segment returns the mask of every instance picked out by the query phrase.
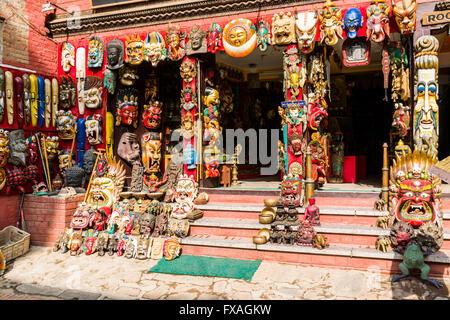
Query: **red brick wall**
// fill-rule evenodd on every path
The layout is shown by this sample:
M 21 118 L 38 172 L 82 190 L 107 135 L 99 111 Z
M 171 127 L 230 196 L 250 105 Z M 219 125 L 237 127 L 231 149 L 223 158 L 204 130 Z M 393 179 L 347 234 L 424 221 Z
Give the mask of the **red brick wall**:
M 11 225 L 16 226 L 18 221 L 19 209 L 21 197 L 20 195 L 13 195 L 11 196 L 0 196 L 0 203 L 2 204 L 0 210 L 0 230 L 6 227 Z

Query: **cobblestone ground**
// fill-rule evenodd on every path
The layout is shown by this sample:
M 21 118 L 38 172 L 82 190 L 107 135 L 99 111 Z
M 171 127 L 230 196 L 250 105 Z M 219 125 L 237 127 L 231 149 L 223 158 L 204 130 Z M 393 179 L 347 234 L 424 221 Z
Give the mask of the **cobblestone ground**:
M 365 272 L 361 271 L 308 267 L 298 265 L 263 261 L 250 282 L 236 279 L 151 273 L 146 272 L 158 262 L 154 260 L 138 260 L 115 256 L 82 256 L 73 257 L 68 254 L 54 253 L 51 248 L 32 247 L 28 253 L 9 264 L 6 273 L 0 280 L 0 299 L 78 299 L 82 300 L 123 299 L 229 300 L 304 300 L 339 299 L 351 300 L 384 299 L 426 299 L 449 300 L 450 281 L 446 280 L 443 287 L 438 289 L 416 278 L 408 278 L 393 284 L 389 280 L 389 276 L 370 271 Z

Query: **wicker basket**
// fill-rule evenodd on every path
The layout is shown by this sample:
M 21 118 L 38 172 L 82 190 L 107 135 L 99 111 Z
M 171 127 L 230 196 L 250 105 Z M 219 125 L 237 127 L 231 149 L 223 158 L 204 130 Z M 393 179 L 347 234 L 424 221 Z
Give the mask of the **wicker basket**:
M 0 231 L 0 248 L 7 262 L 12 260 L 28 252 L 30 243 L 30 234 L 13 226 L 8 226 Z

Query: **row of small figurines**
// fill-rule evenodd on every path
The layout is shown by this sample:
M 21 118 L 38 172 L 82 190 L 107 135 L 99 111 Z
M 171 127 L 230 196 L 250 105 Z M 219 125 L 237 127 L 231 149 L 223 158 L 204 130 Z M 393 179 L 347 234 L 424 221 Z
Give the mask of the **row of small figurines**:
M 179 256 L 181 251 L 181 245 L 178 237 L 150 237 L 142 235 L 138 236 L 120 234 L 116 233 L 111 234 L 106 231 L 97 231 L 93 229 L 89 229 L 84 231 L 70 228 L 66 228 L 59 236 L 53 248 L 53 252 L 58 252 L 65 253 L 70 251 L 70 255 L 75 256 L 82 254 L 91 255 L 97 252 L 98 256 L 103 256 L 107 253 L 112 257 L 115 253 L 118 256 L 124 256 L 129 259 L 133 258 L 141 260 L 150 259 L 160 259 L 164 256 L 165 260 L 172 260 Z

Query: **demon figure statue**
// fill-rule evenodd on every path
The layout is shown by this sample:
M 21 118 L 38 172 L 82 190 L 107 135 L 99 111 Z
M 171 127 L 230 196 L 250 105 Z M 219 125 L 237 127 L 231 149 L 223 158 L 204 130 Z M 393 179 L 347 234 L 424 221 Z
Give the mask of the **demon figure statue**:
M 401 34 L 409 34 L 414 33 L 415 29 L 416 21 L 416 16 L 417 4 L 416 0 L 392 0 L 393 11 L 394 17 Z
M 87 63 L 89 68 L 101 68 L 103 64 L 104 50 L 104 44 L 102 40 L 96 37 L 92 37 L 89 42 L 88 49 L 88 56 Z
M 134 128 L 137 128 L 138 116 L 137 118 L 138 108 L 138 90 L 131 88 L 129 89 L 121 90 L 119 93 L 117 102 L 116 111 L 116 126 L 125 125 L 130 126 L 128 125 L 133 125 Z
M 272 45 L 286 45 L 291 44 L 296 42 L 295 23 L 295 18 L 289 11 L 288 13 L 280 12 L 279 14 L 275 14 L 272 19 L 272 36 L 271 41 Z
M 367 21 L 367 38 L 375 42 L 379 43 L 384 41 L 385 37 L 389 37 L 390 32 L 389 23 L 389 19 L 391 7 L 385 3 L 385 0 L 372 0 L 366 11 Z
M 191 29 L 188 35 L 189 40 L 186 45 L 186 55 L 190 55 L 198 53 L 206 53 L 207 51 L 207 43 L 206 32 L 196 25 L 194 25 Z
M 61 76 L 60 80 L 59 97 L 60 107 L 65 110 L 66 110 L 70 109 L 75 106 L 76 98 L 76 90 L 72 79 L 70 76 L 64 77 L 66 76 Z
M 99 114 L 94 114 L 86 117 L 86 136 L 89 144 L 91 145 L 95 145 L 102 144 L 103 142 L 103 117 Z
M 107 63 L 106 67 L 111 70 L 116 70 L 121 68 L 124 64 L 124 45 L 122 41 L 118 39 L 112 39 L 107 43 L 106 48 Z
M 295 13 L 296 23 L 296 33 L 297 37 L 298 47 L 302 53 L 306 54 L 312 52 L 314 48 L 315 44 L 318 17 L 317 12 L 302 12 L 300 13 Z
M 352 39 L 357 37 L 358 35 L 358 29 L 363 27 L 363 21 L 364 21 L 361 13 L 359 9 L 355 8 L 351 8 L 346 11 L 343 22 L 344 24 L 343 28 L 347 32 L 347 36 Z
M 422 36 L 416 41 L 415 48 L 416 53 L 415 60 L 415 68 L 416 72 L 415 81 L 415 93 L 414 97 L 415 101 L 413 127 L 414 147 L 419 150 L 430 151 L 432 155 L 437 155 L 439 130 L 439 108 L 437 104 L 438 94 L 438 76 L 439 62 L 438 58 L 439 44 L 438 40 L 433 36 Z
M 343 31 L 342 26 L 343 24 L 341 20 L 342 16 L 341 9 L 335 7 L 335 5 L 331 0 L 327 0 L 322 9 L 319 13 L 320 29 L 320 37 L 322 44 L 324 41 L 327 45 L 332 46 L 336 44 L 339 39 L 343 39 Z
M 164 39 L 162 35 L 158 32 L 154 31 L 155 32 L 148 33 L 145 40 L 144 47 L 144 59 L 152 64 L 153 68 L 157 66 L 159 62 L 165 60 L 167 56 L 166 44 Z
M 286 209 L 291 201 L 296 207 L 302 207 L 304 199 L 304 194 L 303 189 L 304 189 L 302 180 L 300 180 L 298 176 L 290 175 L 285 176 L 281 184 L 281 188 L 280 199 Z
M 133 35 L 130 37 L 126 36 L 126 43 L 125 41 L 126 49 L 126 53 L 127 53 L 125 62 L 133 66 L 140 65 L 144 60 L 144 41 L 141 40 L 140 36 L 137 36 Z
M 392 126 L 396 131 L 400 133 L 400 137 L 403 138 L 407 138 L 410 127 L 410 109 L 408 105 L 403 105 L 403 103 L 395 103 L 394 106 L 394 110 Z

